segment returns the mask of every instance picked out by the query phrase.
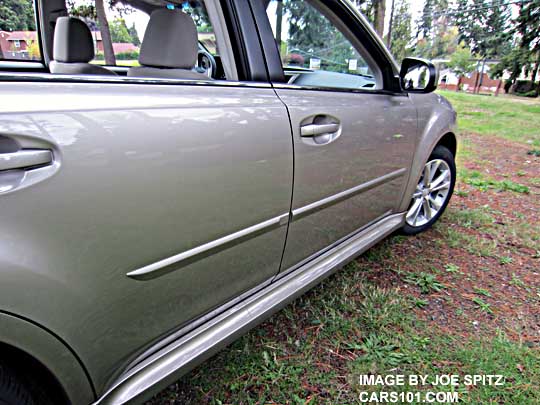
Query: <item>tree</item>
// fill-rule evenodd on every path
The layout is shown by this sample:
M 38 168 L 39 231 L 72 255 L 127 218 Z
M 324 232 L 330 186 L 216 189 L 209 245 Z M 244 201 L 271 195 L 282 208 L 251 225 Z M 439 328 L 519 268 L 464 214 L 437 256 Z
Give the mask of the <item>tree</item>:
M 463 75 L 471 72 L 475 69 L 475 65 L 474 56 L 469 48 L 462 42 L 458 46 L 456 50 L 451 56 L 450 60 L 447 64 L 448 67 L 454 71 L 457 75 Z
M 372 0 L 374 9 L 374 22 L 373 20 L 374 27 L 378 35 L 382 38 L 384 33 L 384 24 L 386 8 L 385 0 Z
M 116 65 L 116 60 L 112 43 L 108 20 L 107 19 L 103 0 L 95 0 L 95 5 L 98 23 L 100 28 L 104 52 L 105 63 L 112 66 Z
M 35 18 L 32 0 L 2 0 L 0 3 L 0 30 L 5 31 L 36 31 Z
M 93 5 L 91 0 L 89 4 L 76 4 L 74 0 L 67 0 L 69 15 L 76 16 L 84 20 L 92 31 L 98 30 L 101 32 L 101 36 L 104 49 L 104 56 L 106 64 L 111 65 L 116 65 L 116 60 L 112 44 L 111 34 L 108 21 L 106 17 L 104 0 L 95 0 Z M 109 0 L 107 4 L 109 7 L 113 7 L 117 0 Z
M 431 37 L 432 30 L 433 24 L 433 15 L 435 11 L 435 7 L 434 0 L 426 0 L 425 2 L 420 20 L 418 22 L 418 28 L 417 37 L 420 36 L 423 38 L 427 39 Z
M 519 4 L 519 12 L 516 18 L 512 22 L 512 27 L 509 32 L 511 49 L 508 53 L 503 56 L 501 63 L 498 64 L 494 70 L 494 75 L 499 76 L 507 69 L 511 74 L 510 81 L 514 83 L 523 71 L 527 74 L 531 74 L 533 85 L 537 77 L 540 64 L 540 1 L 532 1 L 527 3 L 523 2 Z M 540 82 L 535 89 L 537 97 L 540 92 Z
M 394 0 L 394 16 L 391 20 L 391 26 L 389 30 L 389 34 L 388 43 L 396 61 L 400 62 L 407 56 L 410 51 L 409 46 L 412 38 L 411 21 L 412 17 L 408 0 Z
M 288 25 L 288 52 L 302 56 L 307 61 L 311 58 L 316 58 L 321 60 L 322 68 L 326 70 L 341 71 L 347 70 L 348 66 L 348 60 L 357 55 L 350 43 L 344 36 L 326 17 L 308 3 L 304 2 L 285 0 L 283 3 L 283 8 L 284 14 L 287 13 Z
M 354 3 L 356 7 L 366 18 L 373 26 L 374 24 L 374 9 L 372 0 L 354 0 Z
M 500 0 L 458 0 L 454 12 L 454 22 L 459 31 L 459 40 L 463 42 L 475 53 L 484 58 L 501 58 L 511 50 L 508 45 L 509 35 L 510 7 L 506 5 L 501 6 Z
M 136 28 L 134 22 L 131 27 L 128 29 L 130 37 L 131 37 L 131 44 L 132 42 L 135 46 L 139 46 L 141 45 L 141 41 L 139 37 L 138 32 Z
M 386 0 L 353 0 L 356 6 L 368 20 L 373 26 L 375 30 L 381 38 L 383 37 L 384 25 L 385 14 L 386 8 Z
M 29 36 L 25 39 L 25 41 L 27 45 L 27 49 L 28 55 L 31 60 L 37 60 L 41 59 L 40 54 L 41 56 L 39 44 L 37 40 L 33 39 Z
M 110 22 L 109 26 L 111 35 L 112 43 L 132 43 L 132 38 L 127 27 L 125 20 L 122 18 L 117 18 Z
M 448 17 L 449 0 L 426 0 L 420 19 L 417 21 L 418 29 L 416 34 L 417 42 L 415 49 L 415 53 L 419 56 L 432 59 L 446 57 L 453 53 L 458 43 L 457 34 L 457 30 L 451 23 Z

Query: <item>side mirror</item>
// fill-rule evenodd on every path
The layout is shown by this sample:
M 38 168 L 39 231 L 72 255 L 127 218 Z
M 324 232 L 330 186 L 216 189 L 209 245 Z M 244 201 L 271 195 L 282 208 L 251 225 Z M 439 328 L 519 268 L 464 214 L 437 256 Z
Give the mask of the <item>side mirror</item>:
M 435 90 L 437 86 L 438 76 L 438 72 L 435 66 L 430 62 L 424 59 L 407 57 L 403 61 L 401 66 L 400 75 L 401 88 L 405 91 L 413 93 L 429 93 Z

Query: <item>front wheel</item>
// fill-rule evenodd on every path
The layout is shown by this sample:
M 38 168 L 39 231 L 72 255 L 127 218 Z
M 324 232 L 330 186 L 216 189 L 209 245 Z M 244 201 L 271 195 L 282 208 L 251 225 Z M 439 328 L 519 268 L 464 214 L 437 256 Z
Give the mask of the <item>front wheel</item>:
M 424 231 L 431 227 L 443 213 L 449 201 L 454 189 L 456 177 L 456 173 L 455 160 L 453 155 L 446 147 L 439 145 L 433 151 L 424 167 L 423 171 L 416 188 L 413 194 L 411 203 L 406 214 L 406 222 L 403 228 L 404 233 L 410 235 L 416 234 Z

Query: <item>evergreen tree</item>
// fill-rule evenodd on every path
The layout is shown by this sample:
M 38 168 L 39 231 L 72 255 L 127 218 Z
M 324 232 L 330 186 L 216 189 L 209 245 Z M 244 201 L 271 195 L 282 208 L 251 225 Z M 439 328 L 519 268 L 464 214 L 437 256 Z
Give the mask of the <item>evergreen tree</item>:
M 508 44 L 510 13 L 510 6 L 500 6 L 500 0 L 458 0 L 454 12 L 454 22 L 459 31 L 459 39 L 463 42 L 482 58 L 500 58 L 510 51 Z
M 457 33 L 447 16 L 449 4 L 449 0 L 426 0 L 421 17 L 417 22 L 418 29 L 416 34 L 417 38 L 417 43 L 415 49 L 415 54 L 419 56 L 432 59 L 437 58 L 447 57 L 454 52 L 458 44 Z
M 412 34 L 411 25 L 412 16 L 410 10 L 410 5 L 408 0 L 395 0 L 392 22 L 390 37 L 390 48 L 396 61 L 400 62 L 407 56 L 410 51 L 409 46 Z
M 510 51 L 503 56 L 502 62 L 498 64 L 494 71 L 494 75 L 501 76 L 504 70 L 508 70 L 511 74 L 510 80 L 513 84 L 523 71 L 526 75 L 530 74 L 534 84 L 537 77 L 540 64 L 540 1 L 534 0 L 533 1 L 520 3 L 519 8 L 519 13 L 513 22 L 512 27 L 509 33 L 511 36 L 510 44 L 513 45 Z M 537 97 L 540 92 L 540 83 L 536 85 L 535 92 Z
M 141 41 L 139 37 L 138 32 L 136 28 L 134 22 L 131 27 L 128 30 L 131 40 L 131 44 L 132 42 L 135 46 L 139 46 L 141 45 Z
M 348 68 L 348 60 L 358 58 L 358 54 L 344 35 L 323 15 L 316 9 L 308 3 L 303 1 L 285 0 L 283 3 L 283 12 L 286 14 L 289 26 L 288 29 L 287 49 L 285 53 L 301 55 L 302 58 L 307 65 L 310 58 L 316 58 L 321 60 L 321 68 L 325 70 L 336 71 L 346 71 Z
M 418 23 L 418 31 L 417 36 L 420 36 L 424 38 L 429 39 L 431 36 L 433 25 L 433 17 L 435 10 L 435 6 L 436 0 L 426 0 L 423 8 L 421 17 Z
M 386 0 L 352 0 L 358 9 L 366 18 L 372 25 L 381 38 L 383 37 L 384 22 L 385 16 L 386 4 Z

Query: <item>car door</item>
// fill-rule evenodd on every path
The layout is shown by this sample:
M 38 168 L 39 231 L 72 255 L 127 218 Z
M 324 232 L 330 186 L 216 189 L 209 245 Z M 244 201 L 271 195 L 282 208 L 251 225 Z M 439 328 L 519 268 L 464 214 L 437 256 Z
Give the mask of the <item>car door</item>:
M 262 3 L 266 10 L 265 16 L 258 12 L 260 33 L 264 36 L 269 67 L 274 70 L 273 83 L 277 94 L 288 108 L 292 126 L 295 157 L 295 172 L 291 222 L 282 265 L 283 271 L 294 267 L 359 229 L 395 211 L 400 201 L 408 175 L 413 154 L 417 129 L 416 112 L 411 100 L 398 90 L 389 88 L 395 84 L 392 64 L 355 14 L 341 1 L 291 0 L 286 2 L 253 0 L 254 10 L 260 9 Z M 280 57 L 276 63 L 276 42 L 280 45 Z M 273 34 L 275 42 L 269 46 L 268 37 Z
M 284 246 L 292 192 L 293 158 L 289 120 L 286 109 L 267 82 L 179 81 L 90 76 L 23 75 L 3 72 L 0 81 L 0 309 L 35 321 L 63 338 L 89 370 L 99 391 L 120 364 L 146 345 L 219 306 L 269 282 L 278 271 Z

